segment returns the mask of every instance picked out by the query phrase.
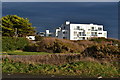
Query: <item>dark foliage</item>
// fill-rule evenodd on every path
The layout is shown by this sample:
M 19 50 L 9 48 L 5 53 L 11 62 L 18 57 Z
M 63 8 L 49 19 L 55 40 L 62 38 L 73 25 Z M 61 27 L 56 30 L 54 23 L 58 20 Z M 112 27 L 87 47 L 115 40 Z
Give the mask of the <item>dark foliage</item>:
M 21 50 L 25 48 L 25 45 L 26 47 L 29 43 L 29 42 L 26 38 L 20 37 L 14 38 L 16 37 L 2 37 L 2 51 L 8 51 L 17 50 Z

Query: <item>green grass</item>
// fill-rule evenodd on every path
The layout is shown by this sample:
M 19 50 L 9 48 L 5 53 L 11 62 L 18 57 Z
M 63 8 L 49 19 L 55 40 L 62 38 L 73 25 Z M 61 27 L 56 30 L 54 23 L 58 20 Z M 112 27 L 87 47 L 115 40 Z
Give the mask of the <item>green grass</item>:
M 0 52 L 4 54 L 0 54 L 1 55 L 38 55 L 51 54 L 67 54 L 65 53 L 53 53 L 41 52 L 25 52 L 20 50 L 16 50 L 14 51 L 2 52 Z M 74 54 L 78 54 L 80 53 L 76 53 Z M 71 54 L 73 54 L 72 52 Z
M 48 54 L 52 54 L 54 53 L 41 52 L 29 52 L 17 51 L 9 51 L 7 52 L 3 52 L 3 55 L 7 55 L 5 54 L 10 55 L 41 55 Z
M 56 75 L 69 75 L 74 76 L 89 77 L 100 77 L 98 76 L 107 77 L 120 77 L 120 68 L 118 67 L 117 67 L 111 63 L 102 64 L 97 62 L 90 62 L 86 61 L 74 62 L 61 65 L 55 65 L 39 64 L 26 64 L 19 62 L 15 62 L 12 60 L 10 60 L 6 58 L 7 59 L 3 59 L 2 65 L 2 69 L 3 73 L 22 73 L 35 74 L 39 75 L 38 74 Z

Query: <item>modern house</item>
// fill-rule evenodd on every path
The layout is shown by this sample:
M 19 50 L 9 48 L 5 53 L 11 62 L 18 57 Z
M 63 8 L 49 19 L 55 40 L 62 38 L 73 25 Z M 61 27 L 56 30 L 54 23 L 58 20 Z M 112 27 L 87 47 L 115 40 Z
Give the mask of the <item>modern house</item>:
M 48 30 L 45 30 L 45 32 L 40 32 L 36 34 L 39 35 L 43 37 L 55 37 L 52 35 L 55 35 Z
M 77 40 L 86 40 L 92 37 L 103 37 L 107 38 L 107 31 L 104 31 L 103 29 L 103 25 L 89 24 L 81 24 L 71 23 L 70 21 L 66 21 L 65 23 L 60 26 L 60 27 L 56 29 L 55 33 L 55 37 L 62 39 Z

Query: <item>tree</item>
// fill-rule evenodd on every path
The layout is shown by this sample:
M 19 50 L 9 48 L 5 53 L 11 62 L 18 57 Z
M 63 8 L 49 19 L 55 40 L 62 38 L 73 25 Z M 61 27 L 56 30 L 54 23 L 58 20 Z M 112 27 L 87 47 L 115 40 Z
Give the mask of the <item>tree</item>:
M 1 25 L 2 29 L 2 35 L 4 36 L 8 36 L 12 37 L 16 35 L 15 34 L 16 32 L 19 37 L 23 37 L 28 35 L 32 35 L 35 34 L 35 27 L 32 27 L 32 22 L 31 24 L 27 18 L 23 18 L 16 15 L 8 15 L 3 17 L 2 18 L 2 27 Z

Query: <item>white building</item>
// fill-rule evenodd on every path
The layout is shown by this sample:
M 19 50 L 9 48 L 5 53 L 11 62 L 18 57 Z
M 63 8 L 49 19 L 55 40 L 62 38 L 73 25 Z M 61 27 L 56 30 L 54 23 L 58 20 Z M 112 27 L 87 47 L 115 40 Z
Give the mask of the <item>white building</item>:
M 70 23 L 70 21 L 66 21 L 65 23 L 60 26 L 62 27 L 57 28 L 55 33 L 56 37 L 63 39 L 76 40 L 86 40 L 92 37 L 103 37 L 107 38 L 107 31 L 104 31 L 103 29 L 103 25 L 89 24 L 78 24 Z
M 27 39 L 31 40 L 35 40 L 35 36 L 26 36 Z
M 38 32 L 37 34 L 43 37 L 53 37 L 53 32 L 52 34 L 49 30 L 45 30 L 45 32 Z
M 45 36 L 48 37 L 52 37 L 53 35 L 53 33 L 52 33 L 48 30 L 45 31 Z

